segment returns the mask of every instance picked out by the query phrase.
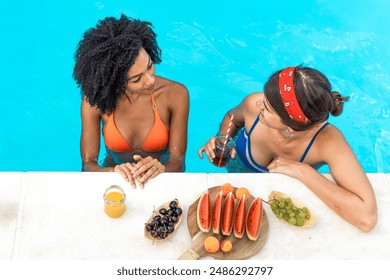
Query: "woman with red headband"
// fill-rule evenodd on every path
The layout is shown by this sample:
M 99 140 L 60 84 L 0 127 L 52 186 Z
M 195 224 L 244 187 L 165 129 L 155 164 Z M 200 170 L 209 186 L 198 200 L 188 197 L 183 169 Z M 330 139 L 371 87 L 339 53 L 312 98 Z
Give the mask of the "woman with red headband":
M 343 218 L 363 231 L 368 232 L 375 227 L 377 219 L 377 209 L 375 196 L 371 185 L 365 173 L 352 150 L 341 132 L 334 126 L 327 122 L 329 115 L 337 116 L 342 113 L 343 103 L 347 98 L 343 97 L 337 92 L 331 90 L 331 86 L 327 78 L 320 72 L 314 69 L 306 67 L 289 67 L 273 74 L 265 84 L 264 93 L 254 93 L 249 95 L 236 107 L 228 111 L 223 120 L 219 130 L 222 135 L 227 130 L 232 114 L 234 117 L 230 129 L 231 136 L 237 133 L 236 146 L 231 156 L 233 165 L 240 163 L 240 172 L 263 172 L 280 173 L 294 177 L 302 182 L 330 207 Z M 199 155 L 202 159 L 204 151 L 211 162 L 215 156 L 215 136 L 199 149 Z M 320 174 L 317 169 L 324 164 L 328 165 L 335 183 Z

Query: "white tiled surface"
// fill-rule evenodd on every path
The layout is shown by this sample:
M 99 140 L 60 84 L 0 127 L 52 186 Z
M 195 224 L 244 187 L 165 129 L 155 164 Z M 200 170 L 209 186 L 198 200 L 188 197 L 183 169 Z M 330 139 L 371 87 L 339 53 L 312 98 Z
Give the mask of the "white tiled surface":
M 7 173 L 3 172 L 5 173 L 0 173 L 0 260 L 4 260 L 11 259 L 14 242 L 15 231 L 16 231 L 18 213 L 21 184 L 20 184 L 22 173 L 18 172 L 13 172 Z
M 14 259 L 145 259 L 176 259 L 191 243 L 187 230 L 186 216 L 182 219 L 182 223 L 170 240 L 162 242 L 152 242 L 144 237 L 144 225 L 154 208 L 177 197 L 185 205 L 190 205 L 194 193 L 206 186 L 206 174 L 163 174 L 148 183 L 145 189 L 133 189 L 117 173 L 26 173 L 23 179 L 26 186 L 22 210 L 21 227 L 17 237 Z M 103 194 L 106 188 L 113 184 L 117 184 L 125 188 L 127 210 L 122 217 L 115 219 L 106 216 L 103 209 Z
M 143 190 L 139 189 L 133 190 L 117 173 L 50 173 L 28 172 L 26 173 L 0 173 L 0 259 L 17 259 L 21 260 L 42 259 L 99 259 L 103 260 L 136 259 L 140 260 L 157 259 L 177 259 L 191 244 L 191 239 L 187 229 L 186 209 L 206 188 L 228 182 L 237 187 L 246 186 L 254 196 L 260 196 L 265 199 L 272 190 L 277 190 L 287 193 L 304 203 L 314 211 L 318 218 L 316 226 L 309 228 L 295 228 L 275 218 L 269 207 L 265 206 L 270 226 L 270 233 L 266 244 L 254 259 L 390 259 L 390 218 L 390 174 L 368 174 L 369 178 L 373 185 L 377 196 L 379 215 L 378 225 L 371 233 L 364 233 L 350 225 L 332 211 L 308 189 L 297 180 L 283 175 L 271 174 L 215 174 L 193 173 L 165 173 L 150 181 Z M 184 204 L 185 210 L 182 223 L 170 240 L 153 243 L 143 236 L 144 223 L 152 213 L 153 207 L 177 197 Z M 116 219 L 108 218 L 103 211 L 103 194 L 106 188 L 114 183 L 124 187 L 127 197 L 127 210 L 123 217 Z
M 276 218 L 269 206 L 264 204 L 270 226 L 269 237 L 265 245 L 258 254 L 252 258 L 259 259 L 361 259 L 390 259 L 390 237 L 390 187 L 385 174 L 368 174 L 370 180 L 376 193 L 379 212 L 378 224 L 375 229 L 369 233 L 363 233 L 345 221 L 336 214 L 313 193 L 299 181 L 287 176 L 275 174 L 208 174 L 208 187 L 230 182 L 235 187 L 247 187 L 251 192 L 253 196 L 259 196 L 266 200 L 273 189 L 288 194 L 308 206 L 317 216 L 317 222 L 315 226 L 310 228 L 304 228 L 294 227 Z

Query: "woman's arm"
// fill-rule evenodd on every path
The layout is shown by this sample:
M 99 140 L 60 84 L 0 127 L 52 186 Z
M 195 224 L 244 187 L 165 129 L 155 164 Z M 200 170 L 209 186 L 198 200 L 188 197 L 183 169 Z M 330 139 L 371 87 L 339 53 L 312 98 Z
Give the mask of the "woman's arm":
M 235 135 L 239 129 L 245 125 L 245 119 L 249 116 L 253 115 L 256 107 L 256 103 L 259 98 L 259 93 L 255 93 L 249 95 L 244 98 L 240 104 L 233 108 L 228 111 L 225 115 L 221 123 L 219 128 L 218 135 L 224 135 L 228 129 L 232 114 L 234 115 L 230 129 L 229 135 Z M 212 136 L 205 145 L 203 145 L 198 151 L 199 158 L 203 158 L 203 153 L 204 151 L 211 163 L 215 157 L 215 144 L 216 136 Z M 233 158 L 235 157 L 236 151 L 233 149 L 231 156 Z
M 114 168 L 105 168 L 98 165 L 98 158 L 100 147 L 100 110 L 94 107 L 91 107 L 89 103 L 83 100 L 81 106 L 81 113 L 82 127 L 80 147 L 82 160 L 82 171 L 114 171 Z
M 328 127 L 333 129 L 323 130 L 316 141 L 316 153 L 322 160 L 328 164 L 335 183 L 326 178 L 308 164 L 290 161 L 285 159 L 279 158 L 275 160 L 268 166 L 271 172 L 283 173 L 299 179 L 333 210 L 346 220 L 363 231 L 368 232 L 375 227 L 377 220 L 377 206 L 374 192 L 370 183 L 365 173 L 352 150 L 339 130 L 333 127 Z
M 170 109 L 171 114 L 169 136 L 169 140 L 168 157 L 165 163 L 165 171 L 172 172 L 185 172 L 185 157 L 187 146 L 188 125 L 189 105 L 189 96 L 188 91 L 183 85 L 177 84 L 174 87 L 174 98 L 171 98 Z

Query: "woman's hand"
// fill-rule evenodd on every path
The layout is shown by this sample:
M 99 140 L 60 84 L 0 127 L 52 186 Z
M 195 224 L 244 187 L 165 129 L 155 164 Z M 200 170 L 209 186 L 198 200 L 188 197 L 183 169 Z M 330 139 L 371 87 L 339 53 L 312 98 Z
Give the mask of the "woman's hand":
M 270 173 L 278 173 L 290 176 L 298 179 L 301 172 L 303 166 L 307 165 L 307 164 L 291 160 L 282 157 L 278 157 L 271 161 L 271 163 L 266 167 L 268 168 Z
M 155 159 L 150 156 L 143 158 L 139 155 L 134 155 L 133 157 L 137 162 L 132 167 L 132 172 L 133 178 L 137 180 L 141 184 L 141 188 L 143 188 L 144 183 L 146 183 L 148 179 L 153 178 L 162 173 L 165 171 L 165 167 L 161 162 L 156 159 Z
M 149 156 L 145 158 L 135 154 L 133 158 L 138 162 L 136 163 L 125 163 L 118 165 L 114 167 L 114 171 L 120 174 L 126 181 L 130 182 L 132 188 L 136 188 L 136 180 L 140 188 L 144 188 L 144 184 L 146 183 L 148 179 L 153 178 L 165 171 L 165 166 L 160 162 L 156 159 Z
M 201 159 L 203 159 L 203 152 L 205 152 L 205 153 L 211 163 L 216 156 L 215 153 L 216 146 L 215 144 L 217 137 L 218 136 L 214 136 L 210 138 L 209 141 L 198 150 L 198 154 Z M 233 147 L 231 154 L 231 158 L 234 159 L 236 154 L 236 151 Z
M 215 143 L 217 138 L 217 136 L 214 136 L 210 138 L 209 141 L 198 150 L 198 154 L 201 159 L 203 159 L 203 152 L 205 152 L 205 153 L 211 163 L 216 156 L 215 151 L 216 147 Z M 231 154 L 231 158 L 234 159 L 236 154 L 236 151 L 233 147 Z
M 203 152 L 205 152 L 205 153 L 211 163 L 215 157 L 215 142 L 217 138 L 218 137 L 214 136 L 210 138 L 209 141 L 198 150 L 198 154 L 201 159 L 203 159 Z
M 124 164 L 117 165 L 114 167 L 114 171 L 120 174 L 126 181 L 130 182 L 130 185 L 133 187 L 131 188 L 136 188 L 135 180 L 133 177 L 134 169 L 134 165 L 136 164 L 128 163 L 122 163 Z M 142 187 L 143 189 L 143 184 Z

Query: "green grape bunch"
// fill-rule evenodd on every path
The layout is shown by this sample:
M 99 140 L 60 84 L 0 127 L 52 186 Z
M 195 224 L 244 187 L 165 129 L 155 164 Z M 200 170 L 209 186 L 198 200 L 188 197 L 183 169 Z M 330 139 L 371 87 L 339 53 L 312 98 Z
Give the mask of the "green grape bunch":
M 277 217 L 286 221 L 292 225 L 297 226 L 303 226 L 305 220 L 309 220 L 310 218 L 310 213 L 307 207 L 300 208 L 296 207 L 293 203 L 290 198 L 282 198 L 279 200 L 276 199 L 271 201 L 270 205 L 273 212 Z

